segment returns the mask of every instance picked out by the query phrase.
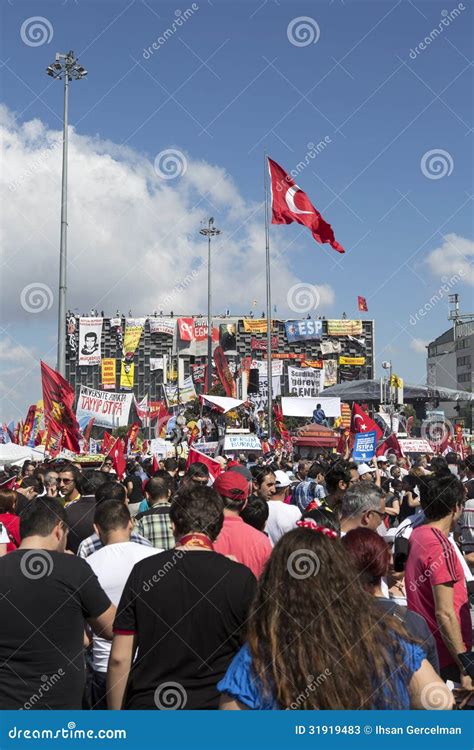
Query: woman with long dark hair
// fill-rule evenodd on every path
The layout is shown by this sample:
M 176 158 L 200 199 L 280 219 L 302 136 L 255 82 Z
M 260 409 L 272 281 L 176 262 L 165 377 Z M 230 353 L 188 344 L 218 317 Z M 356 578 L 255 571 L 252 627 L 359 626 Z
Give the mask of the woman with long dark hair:
M 276 545 L 260 579 L 248 622 L 247 642 L 234 658 L 218 688 L 222 692 L 220 708 L 226 710 L 263 709 L 397 709 L 451 707 L 450 692 L 427 661 L 423 648 L 412 640 L 399 620 L 391 617 L 381 618 L 374 598 L 363 589 L 335 532 L 329 528 L 314 529 L 301 527 L 284 535 Z

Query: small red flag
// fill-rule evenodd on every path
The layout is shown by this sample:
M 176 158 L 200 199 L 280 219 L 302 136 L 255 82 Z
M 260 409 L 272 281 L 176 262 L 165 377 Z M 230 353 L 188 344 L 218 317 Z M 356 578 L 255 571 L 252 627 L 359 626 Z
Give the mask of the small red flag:
M 213 481 L 215 480 L 218 475 L 222 472 L 221 464 L 217 461 L 202 453 L 194 448 L 190 448 L 186 464 L 186 471 L 191 464 L 197 462 L 201 462 L 207 466 L 210 475 Z
M 368 312 L 368 308 L 366 298 L 362 297 L 363 296 L 358 296 L 358 310 L 362 312 Z
M 398 458 L 402 458 L 403 454 L 401 448 L 401 447 L 395 434 L 393 432 L 384 442 L 379 445 L 376 451 L 376 456 L 384 455 L 389 451 L 395 454 Z
M 113 466 L 116 473 L 118 479 L 122 479 L 125 472 L 126 466 L 126 461 L 124 455 L 124 445 L 123 441 L 119 438 L 117 438 L 113 447 L 110 453 L 113 461 Z
M 331 225 L 327 223 L 311 202 L 306 193 L 302 191 L 292 178 L 272 159 L 268 158 L 271 183 L 272 224 L 287 224 L 296 222 L 309 228 L 315 240 L 320 243 L 329 243 L 333 249 L 340 253 L 345 253 L 344 248 L 336 241 Z

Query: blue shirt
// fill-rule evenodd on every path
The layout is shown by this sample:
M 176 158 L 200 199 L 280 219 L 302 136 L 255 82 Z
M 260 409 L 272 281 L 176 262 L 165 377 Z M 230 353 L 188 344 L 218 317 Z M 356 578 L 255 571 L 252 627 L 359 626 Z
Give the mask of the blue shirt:
M 261 681 L 253 672 L 251 655 L 247 644 L 245 644 L 234 657 L 224 677 L 216 686 L 219 691 L 227 694 L 252 710 L 279 710 L 279 706 L 273 695 L 264 693 Z M 378 707 L 385 710 L 395 709 L 400 710 L 410 710 L 410 698 L 408 690 L 409 683 L 413 675 L 421 666 L 422 661 L 426 658 L 426 654 L 422 647 L 402 640 L 401 643 L 404 654 L 404 664 L 408 671 L 407 675 L 396 669 L 389 677 L 395 698 L 387 693 L 387 705 Z M 319 689 L 324 690 L 324 682 Z M 381 685 L 381 691 L 385 690 Z M 398 705 L 393 705 L 394 701 Z

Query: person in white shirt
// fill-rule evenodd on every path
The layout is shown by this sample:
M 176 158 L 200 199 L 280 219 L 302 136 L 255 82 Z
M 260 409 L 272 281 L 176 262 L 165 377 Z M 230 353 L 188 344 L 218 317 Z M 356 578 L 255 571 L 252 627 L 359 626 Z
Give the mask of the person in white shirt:
M 275 479 L 275 493 L 267 498 L 269 511 L 268 519 L 265 528 L 265 530 L 273 545 L 287 532 L 297 527 L 296 523 L 301 517 L 301 512 L 296 506 L 290 505 L 284 502 L 291 485 L 291 481 L 287 474 L 281 470 L 277 470 L 274 475 Z
M 128 507 L 123 503 L 112 500 L 107 500 L 98 505 L 94 518 L 94 526 L 104 546 L 85 559 L 97 577 L 101 586 L 113 604 L 118 606 L 125 584 L 135 564 L 145 558 L 164 551 L 135 543 L 130 540 L 133 524 Z M 93 634 L 93 664 L 91 688 L 92 709 L 107 709 L 106 694 L 106 675 L 111 646 L 111 642 Z

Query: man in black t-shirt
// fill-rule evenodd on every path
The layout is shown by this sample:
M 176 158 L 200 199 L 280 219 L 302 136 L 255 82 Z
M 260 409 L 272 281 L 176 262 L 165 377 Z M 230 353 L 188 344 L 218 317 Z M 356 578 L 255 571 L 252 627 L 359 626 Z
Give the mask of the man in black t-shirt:
M 169 510 L 177 546 L 140 562 L 135 565 L 125 586 L 114 625 L 114 637 L 108 670 L 108 704 L 110 709 L 218 709 L 219 696 L 216 687 L 241 644 L 242 631 L 255 590 L 256 579 L 248 568 L 214 551 L 213 544 L 223 525 L 223 503 L 216 491 L 206 486 L 195 485 L 177 493 Z
M 66 515 L 61 502 L 53 498 L 36 500 L 24 511 L 20 523 L 21 544 L 19 549 L 0 559 L 0 709 L 81 709 L 85 678 L 83 642 L 85 621 L 90 624 L 94 632 L 108 639 L 112 638 L 112 627 L 115 609 L 86 562 L 72 555 L 64 553 L 67 535 Z

